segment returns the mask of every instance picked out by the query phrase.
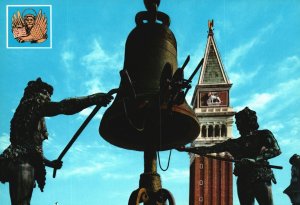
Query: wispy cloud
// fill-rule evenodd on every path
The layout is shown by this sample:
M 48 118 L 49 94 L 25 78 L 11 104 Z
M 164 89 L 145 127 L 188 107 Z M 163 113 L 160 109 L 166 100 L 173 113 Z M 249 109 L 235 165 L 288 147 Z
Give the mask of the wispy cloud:
M 258 94 L 254 94 L 253 98 L 247 103 L 249 106 L 256 110 L 260 110 L 265 108 L 268 104 L 269 103 L 277 96 L 276 94 L 268 93 L 256 93 Z
M 74 177 L 78 177 L 91 175 L 97 173 L 109 173 L 109 169 L 111 169 L 119 165 L 118 160 L 110 153 L 105 153 L 103 150 L 101 154 L 94 154 L 96 153 L 91 151 L 93 150 L 83 151 L 87 148 L 79 147 L 77 147 L 73 149 L 73 150 L 71 162 L 70 165 L 65 168 L 62 169 L 63 174 L 62 174 L 64 178 Z
M 130 173 L 117 173 L 113 172 L 115 173 L 104 173 L 102 176 L 103 179 L 110 180 L 123 180 L 136 179 L 137 175 L 138 174 L 133 173 L 129 174 Z
M 299 71 L 300 69 L 300 60 L 299 56 L 293 55 L 288 57 L 281 62 L 280 63 L 278 66 L 278 73 L 280 76 L 285 75 L 290 75 L 294 73 L 295 71 Z
M 295 136 L 299 136 L 300 132 L 300 125 L 299 127 L 300 123 L 300 118 L 298 117 L 293 117 L 293 118 L 288 121 L 290 122 L 288 122 L 291 127 L 290 131 L 291 135 Z
M 283 129 L 284 128 L 284 124 L 282 122 L 276 121 L 271 121 L 267 123 L 266 122 L 265 127 L 266 127 L 271 130 L 272 130 L 272 132 L 276 133 Z
M 242 102 L 240 105 L 236 107 L 236 110 L 239 110 L 246 106 L 248 106 L 259 111 L 264 110 L 268 106 L 272 106 L 272 111 L 267 112 L 266 116 L 271 117 L 283 110 L 284 110 L 289 106 L 300 101 L 300 95 L 297 95 L 300 84 L 300 77 L 293 73 L 300 70 L 300 58 L 295 55 L 289 56 L 285 58 L 278 63 L 277 62 L 278 67 L 273 74 L 279 76 L 286 75 L 287 77 L 282 79 L 286 81 L 280 82 L 274 87 L 270 87 L 265 92 L 259 93 L 255 93 L 249 97 L 249 98 L 246 102 Z M 255 77 L 260 69 L 259 69 L 253 73 L 253 77 Z M 248 77 L 247 75 L 243 77 Z M 240 74 L 241 76 L 244 74 Z
M 102 145 L 96 142 L 89 142 L 88 144 L 84 143 L 77 142 L 77 143 L 73 145 L 72 149 L 70 149 L 68 155 L 71 156 L 64 159 L 64 164 L 60 172 L 62 177 L 65 178 L 75 177 L 90 176 L 94 174 L 97 174 L 105 179 L 111 178 L 117 180 L 123 176 L 127 179 L 131 179 L 133 176 L 130 175 L 133 173 L 126 175 L 126 174 L 114 171 L 112 170 L 118 170 L 118 167 L 122 166 L 130 160 L 120 160 L 121 158 L 124 159 L 124 156 L 120 156 L 120 154 L 115 151 L 112 155 L 113 148 L 109 146 Z
M 293 145 L 295 140 L 290 138 L 287 138 L 279 140 L 279 144 L 282 146 L 288 146 L 288 147 L 292 145 Z
M 89 53 L 82 57 L 82 63 L 86 65 L 89 68 L 99 67 L 106 63 L 110 62 L 111 57 L 107 54 L 101 46 L 99 40 L 95 39 L 94 39 L 92 43 L 91 50 Z M 97 72 L 99 70 L 93 70 L 93 72 Z
M 62 50 L 60 54 L 61 60 L 63 64 L 64 68 L 69 74 L 72 73 L 72 68 L 75 58 L 75 53 L 72 49 L 73 39 L 70 38 L 64 41 L 62 46 Z
M 299 93 L 300 82 L 300 78 L 296 78 L 298 79 L 292 79 L 286 82 L 281 83 L 276 87 L 273 95 L 276 95 L 276 102 L 278 103 L 274 103 L 272 107 L 272 112 L 269 113 L 270 117 L 275 116 L 273 115 L 277 114 L 283 110 L 286 110 L 288 106 L 295 104 L 296 106 L 300 100 L 300 95 L 296 93 Z
M 259 66 L 259 67 L 251 72 L 246 72 L 242 71 L 236 72 L 229 72 L 229 77 L 231 82 L 235 85 L 240 85 L 238 86 L 245 84 L 253 79 L 259 72 L 262 66 Z
M 83 119 L 81 118 L 89 115 L 90 115 L 90 114 L 93 110 L 94 109 L 90 107 L 88 108 L 87 108 L 83 110 L 80 112 L 79 113 L 78 119 Z
M 271 30 L 278 24 L 278 21 L 277 21 L 269 24 L 258 31 L 258 32 L 255 36 L 237 47 L 232 49 L 225 57 L 225 66 L 228 71 L 231 71 L 233 68 L 234 67 L 238 66 L 238 62 L 240 62 L 240 57 L 241 59 L 244 55 L 245 57 L 247 53 L 260 43 L 262 38 Z
M 96 107 L 89 107 L 85 109 L 78 113 L 79 114 L 77 118 L 75 118 L 81 120 L 83 119 L 91 114 L 95 108 Z M 102 119 L 103 115 L 103 110 L 100 109 L 93 118 L 93 119 L 97 119 L 96 120 Z
M 281 148 L 285 150 L 285 153 L 282 154 L 286 154 L 285 155 L 290 157 L 291 155 L 295 153 L 299 153 L 300 139 L 296 138 L 291 138 L 293 137 L 288 138 L 284 138 L 280 137 L 278 141 L 278 145 L 279 144 Z
M 64 64 L 66 68 L 70 68 L 75 56 L 73 52 L 69 51 L 63 51 L 61 54 L 61 56 L 63 63 Z
M 66 82 L 67 86 L 73 92 L 77 89 L 86 94 L 90 94 L 98 92 L 104 92 L 116 86 L 112 80 L 118 79 L 119 75 L 118 72 L 122 67 L 123 60 L 122 57 L 124 51 L 122 46 L 120 46 L 120 50 L 116 49 L 112 53 L 105 50 L 101 44 L 101 41 L 97 38 L 95 38 L 90 40 L 88 45 L 79 50 L 78 48 L 74 48 L 74 39 L 68 39 L 63 43 L 62 48 L 60 55 L 61 62 L 64 69 L 67 73 L 69 78 L 67 80 L 70 82 Z M 79 85 L 74 85 L 74 81 L 75 82 L 79 80 L 84 83 L 77 87 L 75 87 Z
M 64 42 L 60 55 L 62 63 L 68 74 L 69 75 L 68 82 L 66 82 L 67 87 L 73 92 L 77 89 L 77 91 L 82 92 L 86 95 L 88 95 L 100 92 L 106 92 L 114 87 L 118 85 L 119 70 L 122 68 L 121 66 L 123 62 L 121 58 L 123 53 L 122 46 L 120 46 L 120 51 L 116 51 L 112 54 L 103 48 L 99 39 L 95 38 L 89 41 L 90 43 L 87 48 L 81 49 L 86 52 L 84 52 L 74 49 L 72 45 L 75 42 L 71 39 L 69 39 Z M 79 113 L 80 120 L 82 116 L 88 116 L 92 110 L 92 108 L 87 108 Z M 79 79 L 83 83 L 79 85 L 73 84 Z M 102 116 L 102 114 L 97 114 L 95 118 L 100 119 Z M 74 68 L 75 62 L 79 64 L 75 70 Z M 84 73 L 81 75 L 77 74 L 79 73 Z
M 225 67 L 230 71 L 236 64 L 241 57 L 246 55 L 250 50 L 251 49 L 259 42 L 260 37 L 255 37 L 251 39 L 249 39 L 251 40 L 231 50 L 227 56 L 225 58 Z
M 92 78 L 92 79 L 86 82 L 85 81 L 85 85 L 87 89 L 87 94 L 92 94 L 103 91 L 102 89 L 101 91 L 101 87 L 103 89 L 104 86 L 103 83 L 100 82 L 99 78 Z
M 86 80 L 84 84 L 85 89 L 87 94 L 91 94 L 99 92 L 106 92 L 116 86 L 120 83 L 116 80 L 119 76 L 119 70 L 121 70 L 123 61 L 122 60 L 123 48 L 120 45 L 120 50 L 116 51 L 112 54 L 104 49 L 101 45 L 100 40 L 94 38 L 90 46 L 90 51 L 86 54 L 81 57 L 80 62 L 86 72 Z
M 77 142 L 70 151 L 70 155 L 71 154 L 75 157 L 72 159 L 80 159 L 82 155 L 83 156 L 89 156 L 91 152 L 96 151 L 94 152 L 98 153 L 95 157 L 97 156 L 100 159 L 110 158 L 111 159 L 116 160 L 116 157 L 115 157 L 109 153 L 107 153 L 107 150 L 110 150 L 110 147 L 103 145 L 99 144 L 99 143 L 95 141 L 93 142 L 89 142 L 88 144 L 84 143 Z
M 10 142 L 9 139 L 9 135 L 6 133 L 2 133 L 0 137 L 0 153 L 9 146 Z
M 74 168 L 69 169 L 64 171 L 63 176 L 65 178 L 67 178 L 75 176 L 79 177 L 82 176 L 90 175 L 101 171 L 105 169 L 106 168 L 111 166 L 111 164 L 107 163 L 94 162 L 90 162 L 90 163 L 84 166 L 78 166 Z
M 98 39 L 93 39 L 91 46 L 91 51 L 87 54 L 82 57 L 81 60 L 82 65 L 93 75 L 95 75 L 100 74 L 104 72 L 107 74 L 108 70 L 113 70 L 117 72 L 121 67 L 120 66 L 122 62 L 120 62 L 120 56 L 121 58 L 119 51 L 114 54 L 108 54 L 108 52 L 103 49 Z
M 242 110 L 243 108 L 247 106 L 254 110 L 259 111 L 265 108 L 270 102 L 276 98 L 277 94 L 267 93 L 256 93 L 252 96 L 251 96 L 249 100 L 247 101 L 242 105 L 235 107 L 235 110 L 238 111 Z
M 46 144 L 47 144 L 47 146 L 51 144 L 52 142 L 53 144 L 53 137 L 56 137 L 56 134 L 55 133 L 51 133 L 48 137 L 48 139 L 43 142 Z

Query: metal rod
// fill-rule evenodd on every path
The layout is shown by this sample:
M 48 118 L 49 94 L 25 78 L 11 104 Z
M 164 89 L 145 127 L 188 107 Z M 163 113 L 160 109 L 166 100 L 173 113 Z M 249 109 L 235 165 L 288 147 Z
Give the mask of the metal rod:
M 183 71 L 184 69 L 190 60 L 190 55 L 188 55 L 184 63 L 181 68 Z
M 204 60 L 204 59 L 203 57 L 191 75 L 188 80 L 188 81 L 192 81 L 192 80 L 202 65 Z
M 240 160 L 236 160 L 234 159 L 221 157 L 217 156 L 209 155 L 205 155 L 202 157 L 205 157 L 213 159 L 225 161 L 230 162 L 235 162 L 233 163 L 240 162 L 242 161 Z M 283 169 L 283 167 L 281 166 L 274 165 L 262 164 L 258 163 L 254 163 L 255 166 L 264 166 L 269 168 L 278 169 Z

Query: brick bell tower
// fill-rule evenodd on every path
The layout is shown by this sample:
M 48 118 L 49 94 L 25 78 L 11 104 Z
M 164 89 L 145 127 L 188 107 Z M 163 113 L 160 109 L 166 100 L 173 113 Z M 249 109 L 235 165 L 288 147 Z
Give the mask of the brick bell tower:
M 232 138 L 232 128 L 234 112 L 229 103 L 229 91 L 232 85 L 229 80 L 224 68 L 215 42 L 213 30 L 213 20 L 208 22 L 208 37 L 204 57 L 203 67 L 200 74 L 199 80 L 194 92 L 192 102 L 193 108 L 199 120 L 201 130 L 198 138 L 192 143 L 191 147 L 200 146 L 210 146 Z M 233 205 L 232 194 L 232 163 L 208 158 L 193 154 L 190 154 L 190 190 L 189 205 Z M 227 157 L 228 153 L 221 153 L 216 156 Z

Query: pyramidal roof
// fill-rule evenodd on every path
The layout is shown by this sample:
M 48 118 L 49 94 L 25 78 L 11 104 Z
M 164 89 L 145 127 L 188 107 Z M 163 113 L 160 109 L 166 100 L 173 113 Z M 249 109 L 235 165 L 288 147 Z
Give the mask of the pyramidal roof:
M 207 42 L 204 56 L 204 60 L 198 83 L 198 85 L 208 85 L 215 84 L 213 85 L 222 84 L 231 84 L 227 76 L 222 63 L 216 44 L 214 39 L 213 26 L 213 20 L 208 22 L 208 25 L 209 29 Z

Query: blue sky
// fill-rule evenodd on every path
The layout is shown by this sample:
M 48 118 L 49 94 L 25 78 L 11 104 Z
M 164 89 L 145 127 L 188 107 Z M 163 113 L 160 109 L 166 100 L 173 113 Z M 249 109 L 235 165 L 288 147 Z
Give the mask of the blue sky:
M 179 0 L 161 1 L 159 9 L 171 16 L 171 28 L 177 38 L 179 66 L 183 63 L 188 54 L 192 58 L 186 69 L 186 77 L 191 73 L 203 55 L 207 38 L 207 20 L 214 19 L 215 26 L 215 38 L 226 71 L 233 85 L 230 95 L 231 105 L 237 112 L 246 105 L 257 111 L 261 129 L 268 128 L 273 132 L 278 141 L 283 153 L 278 157 L 271 160 L 272 164 L 285 166 L 283 170 L 274 170 L 279 184 L 272 186 L 275 204 L 289 204 L 289 198 L 281 192 L 290 184 L 290 167 L 288 160 L 292 154 L 299 153 L 300 139 L 300 112 L 298 108 L 300 97 L 299 91 L 300 85 L 300 20 L 300 2 L 296 0 L 252 1 L 215 1 L 193 0 L 185 1 Z M 124 45 L 128 34 L 135 27 L 134 18 L 136 13 L 144 9 L 143 1 L 117 0 L 106 1 L 102 0 L 82 1 L 22 1 L 22 4 L 52 4 L 52 49 L 6 49 L 6 5 L 20 4 L 20 1 L 8 1 L 0 0 L 0 6 L 0 74 L 1 78 L 0 85 L 0 153 L 8 146 L 10 120 L 23 94 L 23 90 L 28 81 L 40 77 L 55 87 L 53 101 L 59 101 L 67 97 L 81 96 L 98 92 L 106 92 L 119 85 L 119 70 L 122 69 L 124 58 Z M 126 204 L 131 192 L 138 187 L 139 176 L 143 171 L 143 153 L 122 149 L 109 144 L 99 136 L 98 129 L 104 108 L 86 128 L 64 159 L 64 167 L 59 170 L 55 179 L 52 178 L 52 169 L 48 169 L 45 192 L 41 193 L 37 188 L 33 192 L 32 205 L 46 204 L 51 205 L 58 201 L 60 205 L 103 204 L 111 205 Z M 45 155 L 50 159 L 55 159 L 91 110 L 87 109 L 74 116 L 59 116 L 46 119 L 50 137 L 44 144 Z M 188 205 L 189 155 L 173 150 L 169 169 L 165 172 L 158 170 L 162 178 L 163 187 L 171 191 L 179 205 Z M 9 204 L 8 185 L 0 184 L 0 204 Z M 168 152 L 161 152 L 161 158 L 163 166 L 167 164 Z M 191 90 L 186 100 L 190 101 L 194 90 Z M 198 77 L 194 77 L 193 86 L 197 84 Z M 238 205 L 236 193 L 233 201 Z M 234 129 L 234 136 L 238 137 L 238 132 Z

